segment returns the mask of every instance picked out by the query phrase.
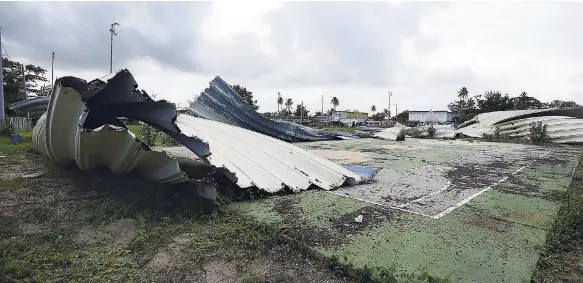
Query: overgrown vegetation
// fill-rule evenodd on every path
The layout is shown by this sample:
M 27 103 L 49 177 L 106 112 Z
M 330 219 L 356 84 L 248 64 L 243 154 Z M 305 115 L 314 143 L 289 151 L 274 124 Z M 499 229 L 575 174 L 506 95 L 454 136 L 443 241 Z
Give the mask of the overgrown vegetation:
M 396 140 L 397 141 L 404 141 L 406 137 L 406 133 L 405 129 L 401 129 L 398 134 Z
M 428 137 L 434 137 L 436 132 L 436 129 L 432 126 L 434 125 L 430 125 L 430 126 L 427 130 Z
M 509 141 L 510 137 L 508 134 L 503 134 L 500 127 L 498 125 L 495 129 L 493 134 L 489 134 L 485 133 L 482 135 L 482 138 L 488 141 L 494 141 L 498 142 L 503 141 Z
M 414 138 L 422 138 L 423 136 L 423 132 L 420 128 L 414 127 L 416 128 L 412 128 L 410 132 L 410 136 Z
M 471 119 L 478 114 L 496 111 L 534 109 L 540 109 L 557 107 L 559 108 L 579 106 L 573 101 L 568 101 L 554 100 L 548 103 L 544 103 L 524 92 L 515 97 L 510 97 L 509 94 L 503 94 L 498 91 L 488 91 L 481 95 L 477 95 L 470 97 L 469 91 L 466 87 L 462 87 L 458 92 L 458 99 L 450 103 L 448 107 L 451 111 L 457 114 L 456 118 L 458 123 L 462 123 Z
M 574 272 L 573 267 L 578 265 L 583 259 L 583 155 L 581 155 L 578 165 L 574 172 L 571 184 L 567 192 L 566 199 L 558 212 L 557 217 L 551 230 L 547 236 L 546 244 L 540 257 L 532 281 L 535 282 L 580 282 L 580 273 L 576 271 L 575 278 L 570 278 L 569 273 Z
M 532 122 L 529 131 L 529 137 L 531 142 L 534 143 L 539 143 L 547 141 L 549 138 L 549 136 L 547 132 L 547 125 L 539 121 L 539 122 Z

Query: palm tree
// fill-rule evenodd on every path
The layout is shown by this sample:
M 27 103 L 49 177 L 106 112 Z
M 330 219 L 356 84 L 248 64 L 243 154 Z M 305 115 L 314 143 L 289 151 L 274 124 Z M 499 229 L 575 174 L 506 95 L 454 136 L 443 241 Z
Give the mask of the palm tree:
M 293 107 L 293 102 L 291 98 L 287 98 L 285 103 L 286 109 L 288 114 L 291 113 L 292 105 Z
M 333 97 L 331 100 L 331 104 L 333 105 L 334 111 L 339 104 L 339 101 L 337 97 Z
M 462 87 L 458 92 L 458 96 L 460 99 L 461 100 L 466 100 L 468 97 L 469 92 L 468 91 L 466 87 Z
M 278 115 L 280 110 L 280 109 L 284 102 L 283 98 L 281 96 L 280 92 L 277 92 L 278 96 L 277 100 L 278 108 Z
M 373 115 L 376 111 L 376 106 L 374 105 L 371 106 L 371 110 L 373 113 Z

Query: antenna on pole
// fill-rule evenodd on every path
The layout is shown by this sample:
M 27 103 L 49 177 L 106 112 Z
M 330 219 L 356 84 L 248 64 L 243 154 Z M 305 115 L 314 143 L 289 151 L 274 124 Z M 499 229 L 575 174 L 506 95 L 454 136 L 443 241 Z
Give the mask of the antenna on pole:
M 115 29 L 116 26 L 119 26 L 118 22 L 111 24 L 110 33 L 110 70 L 110 74 L 112 73 L 113 55 L 113 37 L 117 35 L 117 33 Z
M 4 94 L 4 89 L 3 72 L 2 61 L 3 57 L 2 56 L 1 57 L 3 48 L 1 36 L 2 34 L 2 30 L 0 27 L 0 127 L 2 127 L 5 123 Z
M 51 74 L 51 90 L 54 86 L 54 64 L 55 56 L 55 52 L 52 52 L 52 57 Z

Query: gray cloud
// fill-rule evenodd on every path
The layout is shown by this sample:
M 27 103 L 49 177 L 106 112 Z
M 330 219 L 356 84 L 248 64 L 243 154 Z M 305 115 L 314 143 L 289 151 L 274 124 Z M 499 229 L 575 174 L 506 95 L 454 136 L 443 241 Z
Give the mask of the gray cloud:
M 150 57 L 164 64 L 188 71 L 196 71 L 199 64 L 194 58 L 189 58 L 184 51 L 196 48 L 195 35 L 199 26 L 210 14 L 210 3 L 199 2 L 193 3 L 151 3 L 98 2 L 52 3 L 1 2 L 0 7 L 0 24 L 3 28 L 4 40 L 18 43 L 19 48 L 10 51 L 12 56 L 25 56 L 37 62 L 47 62 L 52 51 L 56 52 L 59 64 L 66 68 L 100 69 L 107 70 L 109 66 L 109 25 L 114 22 L 118 22 L 122 25 L 117 28 L 119 35 L 114 38 L 114 66 L 124 66 L 130 60 L 142 57 Z M 166 41 L 159 41 L 154 30 L 145 30 L 140 28 L 140 22 L 150 20 L 160 28 L 156 31 L 165 33 Z M 128 19 L 132 20 L 135 24 L 128 26 Z

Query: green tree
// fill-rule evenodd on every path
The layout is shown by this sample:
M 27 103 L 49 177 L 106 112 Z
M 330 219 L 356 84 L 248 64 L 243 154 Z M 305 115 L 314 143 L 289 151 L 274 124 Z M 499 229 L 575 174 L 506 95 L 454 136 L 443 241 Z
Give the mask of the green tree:
M 458 98 L 463 101 L 464 99 L 465 101 L 468 97 L 469 93 L 466 87 L 462 87 L 458 92 Z
M 50 85 L 48 84 L 46 84 L 41 86 L 39 91 L 37 95 L 42 96 L 47 96 L 51 95 L 52 90 Z
M 332 98 L 330 103 L 333 105 L 333 109 L 336 110 L 336 108 L 339 104 L 339 99 L 336 97 L 334 97 Z
M 581 106 L 576 103 L 577 102 L 571 101 L 554 100 L 547 104 L 551 108 L 561 108 L 572 107 Z
M 374 114 L 376 111 L 376 106 L 374 105 L 371 106 L 371 110 Z
M 284 100 L 281 95 L 280 92 L 277 92 L 278 94 L 277 102 L 278 106 L 278 115 L 280 111 L 281 110 L 284 103 Z
M 286 114 L 289 115 L 291 114 L 291 110 L 293 105 L 293 100 L 291 98 L 287 98 L 285 102 L 285 104 Z
M 5 107 L 11 104 L 25 99 L 26 98 L 25 94 L 39 94 L 43 93 L 43 88 L 38 86 L 40 83 L 49 81 L 45 77 L 46 70 L 31 64 L 25 65 L 15 61 L 12 61 L 5 57 L 2 57 L 2 70 L 4 78 L 4 83 Z
M 259 106 L 257 104 L 257 100 L 253 100 L 253 93 L 245 88 L 246 87 L 242 87 L 239 85 L 235 85 L 231 87 L 251 106 L 253 110 L 257 111 L 259 108 Z
M 307 117 L 309 113 L 309 110 L 308 110 L 303 106 L 300 104 L 298 104 L 294 113 L 294 115 L 299 117 L 302 116 L 302 112 L 304 117 Z

